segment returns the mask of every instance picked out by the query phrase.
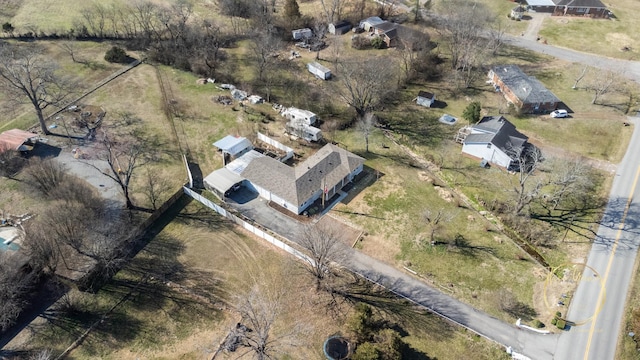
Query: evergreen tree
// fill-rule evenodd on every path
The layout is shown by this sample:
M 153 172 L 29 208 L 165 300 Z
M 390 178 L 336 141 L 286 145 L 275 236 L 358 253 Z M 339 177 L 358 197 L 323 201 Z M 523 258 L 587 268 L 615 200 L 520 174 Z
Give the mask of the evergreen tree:
M 299 7 L 297 0 L 286 0 L 284 11 L 285 18 L 290 21 L 294 21 L 301 18 L 302 15 L 301 15 Z
M 475 102 L 470 103 L 464 110 L 462 117 L 467 120 L 470 124 L 474 124 L 478 122 L 480 120 L 481 104 L 477 101 L 473 101 Z

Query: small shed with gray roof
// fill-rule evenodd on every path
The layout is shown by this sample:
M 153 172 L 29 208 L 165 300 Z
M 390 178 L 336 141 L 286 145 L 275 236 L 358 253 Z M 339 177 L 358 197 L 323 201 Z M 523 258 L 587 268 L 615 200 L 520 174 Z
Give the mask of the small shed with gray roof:
M 216 147 L 222 152 L 223 156 L 223 162 L 225 165 L 230 161 L 235 158 L 239 157 L 245 153 L 253 149 L 253 146 L 249 140 L 243 137 L 239 137 L 228 135 L 213 144 Z
M 463 145 L 462 152 L 476 158 L 485 160 L 495 165 L 508 169 L 512 167 L 517 160 L 517 154 L 521 153 L 528 142 L 528 137 L 516 130 L 515 126 L 502 116 L 486 116 L 470 128 L 470 132 L 463 141 Z
M 492 68 L 489 72 L 488 77 L 493 84 L 497 91 L 501 91 L 505 98 L 515 106 L 523 113 L 549 113 L 557 108 L 560 100 L 538 80 L 534 77 L 526 75 L 517 65 L 500 65 Z

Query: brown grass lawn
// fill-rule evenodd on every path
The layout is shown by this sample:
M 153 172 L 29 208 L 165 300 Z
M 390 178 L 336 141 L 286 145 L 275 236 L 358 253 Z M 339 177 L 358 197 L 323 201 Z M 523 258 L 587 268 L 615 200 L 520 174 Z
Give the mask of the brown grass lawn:
M 80 307 L 84 312 L 53 315 L 49 323 L 37 325 L 35 335 L 24 347 L 47 346 L 59 351 L 67 347 L 86 326 L 130 291 L 144 272 L 154 274 L 154 278 L 114 311 L 70 356 L 77 359 L 101 358 L 106 359 L 209 359 L 231 327 L 241 320 L 234 309 L 238 295 L 243 294 L 256 283 L 266 289 L 284 291 L 280 306 L 282 311 L 272 331 L 275 338 L 297 323 L 304 330 L 282 341 L 278 358 L 291 359 L 322 359 L 321 345 L 328 335 L 347 331 L 344 325 L 350 306 L 346 304 L 341 305 L 342 312 L 331 314 L 326 307 L 330 299 L 325 293 L 316 293 L 313 278 L 287 255 L 244 233 L 196 203 L 192 203 L 170 224 L 110 283 L 95 295 L 73 292 L 69 298 L 71 303 Z M 450 327 L 437 318 L 403 307 L 402 302 L 386 299 L 378 310 L 405 330 L 404 340 L 418 353 L 424 353 L 431 357 L 465 359 L 494 359 L 507 358 L 501 348 L 469 333 Z M 223 354 L 218 359 L 236 359 L 243 349 L 235 353 Z M 392 308 L 397 309 L 392 313 L 387 312 Z
M 585 19 L 569 17 L 553 17 L 546 20 L 539 35 L 546 39 L 550 44 L 617 58 L 633 60 L 638 60 L 640 52 L 640 40 L 634 35 L 640 31 L 640 23 L 636 17 L 640 9 L 640 4 L 633 0 L 622 0 L 605 3 L 615 15 L 615 19 L 605 20 Z M 630 47 L 630 51 L 621 51 L 624 46 Z
M 631 291 L 629 292 L 624 316 L 624 324 L 620 330 L 618 341 L 616 358 L 622 360 L 634 360 L 638 358 L 638 345 L 636 341 L 638 340 L 637 327 L 637 319 L 634 321 L 632 314 L 639 311 L 640 297 L 640 276 L 638 276 L 637 265 L 634 271 L 635 275 L 633 279 Z M 628 336 L 630 332 L 636 332 L 635 337 Z

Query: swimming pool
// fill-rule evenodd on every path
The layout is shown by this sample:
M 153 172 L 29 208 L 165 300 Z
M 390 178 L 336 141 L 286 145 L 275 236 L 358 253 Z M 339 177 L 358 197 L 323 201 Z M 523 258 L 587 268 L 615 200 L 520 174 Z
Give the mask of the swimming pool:
M 5 239 L 1 237 L 0 238 L 0 251 L 8 251 L 6 250 L 16 251 L 20 249 L 19 245 L 15 244 L 16 243 L 4 244 Z

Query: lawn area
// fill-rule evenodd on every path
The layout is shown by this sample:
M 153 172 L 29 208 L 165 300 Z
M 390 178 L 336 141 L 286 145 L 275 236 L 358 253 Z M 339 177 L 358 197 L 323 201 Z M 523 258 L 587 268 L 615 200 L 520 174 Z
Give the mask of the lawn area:
M 346 313 L 333 313 L 327 307 L 331 299 L 327 293 L 316 293 L 314 279 L 286 254 L 244 234 L 241 230 L 194 202 L 189 205 L 144 248 L 114 279 L 95 294 L 73 291 L 57 305 L 57 311 L 50 311 L 47 320 L 33 325 L 35 334 L 27 346 L 31 348 L 52 347 L 56 353 L 66 348 L 91 324 L 115 304 L 124 299 L 104 321 L 70 355 L 75 359 L 101 358 L 106 359 L 193 359 L 210 358 L 231 328 L 241 319 L 234 309 L 237 299 L 256 283 L 283 292 L 279 306 L 281 310 L 272 330 L 275 338 L 296 324 L 303 323 L 304 331 L 282 340 L 278 358 L 289 359 L 323 359 L 321 345 L 328 335 L 345 331 L 345 321 L 351 305 L 341 307 Z M 507 359 L 502 348 L 447 324 L 435 316 L 414 310 L 398 299 L 394 300 L 377 291 L 365 295 L 383 317 L 395 322 L 405 331 L 403 338 L 411 347 L 414 354 L 426 354 L 430 357 L 466 359 L 473 348 L 473 359 Z M 235 353 L 221 354 L 217 359 L 234 359 L 245 350 L 240 349 Z
M 576 17 L 553 17 L 546 19 L 539 34 L 543 38 L 547 40 L 549 44 L 610 57 L 632 60 L 638 60 L 640 56 L 640 40 L 632 34 L 640 32 L 640 21 L 636 18 L 640 8 L 640 4 L 633 0 L 621 0 L 607 3 L 608 9 L 614 13 L 615 18 L 609 19 L 587 19 Z M 623 51 L 622 47 L 629 47 L 629 51 Z

